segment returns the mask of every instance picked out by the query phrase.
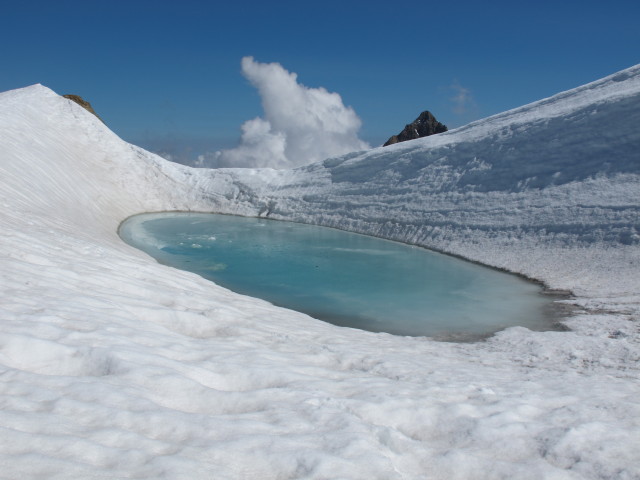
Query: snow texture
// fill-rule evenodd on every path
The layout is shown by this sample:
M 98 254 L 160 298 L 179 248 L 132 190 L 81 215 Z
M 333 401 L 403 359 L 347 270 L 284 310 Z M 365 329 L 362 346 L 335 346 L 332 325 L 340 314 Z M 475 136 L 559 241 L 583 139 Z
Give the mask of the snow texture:
M 640 223 L 640 65 L 574 90 L 435 136 L 327 160 L 294 170 L 244 169 L 201 170 L 175 165 L 119 139 L 91 114 L 39 84 L 0 95 L 0 478 L 297 479 L 640 479 Z M 261 216 L 327 225 L 422 245 L 535 278 L 551 288 L 573 291 L 570 331 L 534 332 L 515 326 L 477 343 L 450 343 L 341 328 L 224 289 L 190 273 L 168 268 L 122 242 L 116 232 L 121 221 L 135 213 L 168 210 L 209 211 Z

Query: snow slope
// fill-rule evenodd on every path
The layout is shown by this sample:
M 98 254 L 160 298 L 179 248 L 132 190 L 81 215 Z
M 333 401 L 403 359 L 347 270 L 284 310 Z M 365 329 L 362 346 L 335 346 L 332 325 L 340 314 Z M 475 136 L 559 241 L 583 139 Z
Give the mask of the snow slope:
M 172 164 L 119 139 L 86 110 L 38 85 L 0 95 L 0 478 L 179 478 L 520 479 L 640 478 L 640 390 L 639 386 L 640 244 L 640 69 L 639 65 L 587 86 L 433 137 L 354 154 L 295 170 L 196 170 Z M 260 215 L 334 226 L 424 245 L 536 278 L 554 288 L 572 290 L 578 310 L 567 332 L 535 332 L 513 327 L 481 343 L 455 344 L 340 328 L 223 289 L 192 274 L 164 267 L 118 239 L 118 223 L 134 213 L 162 210 L 193 210 Z

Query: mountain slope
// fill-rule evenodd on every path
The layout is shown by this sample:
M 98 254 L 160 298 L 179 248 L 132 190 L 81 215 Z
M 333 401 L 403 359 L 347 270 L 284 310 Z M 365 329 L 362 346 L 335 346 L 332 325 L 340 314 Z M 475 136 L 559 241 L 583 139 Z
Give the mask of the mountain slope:
M 321 224 L 413 243 L 462 256 L 542 280 L 554 288 L 594 292 L 614 280 L 613 290 L 627 292 L 637 290 L 637 247 L 640 240 L 638 176 L 640 172 L 640 68 L 635 67 L 584 87 L 439 135 L 330 160 L 291 172 L 273 172 L 268 176 L 230 171 L 210 171 L 208 180 L 198 178 L 201 188 L 216 193 L 216 208 L 224 211 Z M 617 256 L 614 268 L 608 256 Z
M 176 165 L 120 140 L 91 114 L 40 85 L 0 94 L 0 439 L 0 476 L 7 478 L 331 478 L 370 479 L 411 478 L 630 479 L 640 477 L 639 329 L 638 222 L 640 191 L 637 124 L 640 89 L 640 66 L 583 87 L 438 136 L 354 154 L 291 171 L 257 170 L 196 170 Z M 520 272 L 577 294 L 572 302 L 582 309 L 569 321 L 571 332 L 532 332 L 522 328 L 509 328 L 484 342 L 456 344 L 343 329 L 223 289 L 195 275 L 163 266 L 119 240 L 116 227 L 128 215 L 152 210 L 198 210 L 257 215 L 324 224 L 421 244 Z

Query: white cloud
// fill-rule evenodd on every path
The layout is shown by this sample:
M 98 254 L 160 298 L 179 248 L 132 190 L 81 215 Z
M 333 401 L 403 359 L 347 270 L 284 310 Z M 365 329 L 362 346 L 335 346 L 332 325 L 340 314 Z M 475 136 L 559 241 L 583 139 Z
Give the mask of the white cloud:
M 368 144 L 358 138 L 357 133 L 362 123 L 352 108 L 345 107 L 340 96 L 323 88 L 309 88 L 297 82 L 297 74 L 289 72 L 277 63 L 258 63 L 251 57 L 243 57 L 242 62 L 242 74 L 259 90 L 265 118 L 256 118 L 243 123 L 240 145 L 233 149 L 223 150 L 200 161 L 218 167 L 257 167 L 290 168 L 304 165 L 330 157 L 369 148 Z
M 461 115 L 469 113 L 470 108 L 472 110 L 476 108 L 476 104 L 473 98 L 469 89 L 462 86 L 457 82 L 459 81 L 454 81 L 450 88 L 454 92 L 454 96 L 449 99 L 453 102 L 453 109 L 454 113 Z

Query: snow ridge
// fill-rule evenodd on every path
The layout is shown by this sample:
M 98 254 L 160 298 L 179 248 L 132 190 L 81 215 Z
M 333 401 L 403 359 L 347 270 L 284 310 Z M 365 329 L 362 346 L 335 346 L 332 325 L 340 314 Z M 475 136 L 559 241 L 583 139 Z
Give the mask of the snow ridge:
M 639 155 L 640 65 L 575 90 L 436 136 L 340 157 L 295 170 L 197 170 L 170 163 L 120 140 L 91 114 L 41 85 L 0 94 L 0 462 L 0 478 L 200 478 L 499 479 L 640 479 L 639 327 L 640 187 Z M 227 291 L 195 275 L 165 267 L 120 241 L 117 225 L 131 214 L 163 210 L 192 210 L 255 215 L 322 224 L 425 245 L 536 278 L 552 287 L 572 290 L 581 312 L 569 321 L 569 332 L 532 332 L 522 328 L 510 328 L 482 343 L 454 344 L 340 328 Z
M 544 281 L 552 288 L 595 293 L 613 278 L 610 268 L 594 269 L 591 263 L 606 249 L 608 255 L 619 256 L 613 289 L 627 292 L 637 290 L 637 246 L 640 241 L 638 179 L 640 172 L 640 131 L 635 127 L 640 121 L 640 69 L 635 67 L 594 83 L 440 135 L 329 160 L 301 169 L 263 177 L 238 171 L 210 171 L 207 189 L 225 198 L 215 200 L 216 208 L 225 212 L 258 215 L 324 225 L 412 243 L 468 258 Z

